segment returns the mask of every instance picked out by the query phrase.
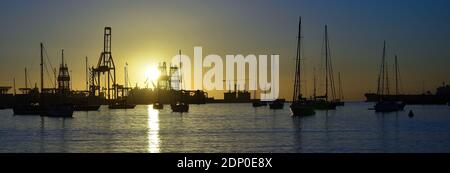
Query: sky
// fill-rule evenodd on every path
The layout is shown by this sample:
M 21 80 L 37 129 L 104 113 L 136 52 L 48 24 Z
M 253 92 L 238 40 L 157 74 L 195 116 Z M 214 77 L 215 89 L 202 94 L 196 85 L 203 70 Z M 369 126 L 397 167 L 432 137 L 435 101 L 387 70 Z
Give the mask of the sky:
M 216 54 L 220 56 L 242 54 L 280 54 L 280 96 L 291 99 L 298 25 L 298 17 L 302 15 L 303 84 L 304 95 L 311 95 L 313 87 L 313 69 L 317 70 L 318 90 L 322 92 L 324 85 L 321 73 L 324 69 L 322 52 L 324 25 L 328 25 L 334 72 L 341 72 L 343 89 L 346 100 L 363 100 L 365 92 L 376 91 L 376 83 L 382 52 L 383 40 L 387 41 L 387 55 L 391 73 L 394 54 L 398 54 L 401 74 L 401 92 L 406 93 L 420 93 L 424 90 L 434 91 L 437 86 L 450 82 L 450 51 L 448 43 L 450 39 L 450 1 L 446 0 L 300 0 L 296 1 L 256 0 L 241 1 L 237 0 L 146 0 L 68 0 L 64 1 L 48 0 L 31 1 L 27 0 L 0 0 L 0 86 L 11 86 L 14 77 L 18 87 L 24 87 L 24 67 L 28 68 L 31 83 L 39 82 L 39 43 L 43 42 L 53 66 L 58 67 L 61 49 L 65 49 L 65 57 L 71 71 L 74 89 L 85 89 L 84 57 L 89 56 L 90 67 L 97 63 L 103 46 L 103 27 L 108 26 L 112 27 L 112 52 L 118 72 L 117 76 L 119 83 L 123 83 L 123 68 L 125 63 L 129 63 L 129 75 L 132 84 L 144 85 L 146 71 L 160 62 L 169 60 L 181 49 L 183 53 L 191 57 L 195 46 L 203 46 L 203 55 Z M 211 95 L 221 99 L 221 92 L 211 92 Z

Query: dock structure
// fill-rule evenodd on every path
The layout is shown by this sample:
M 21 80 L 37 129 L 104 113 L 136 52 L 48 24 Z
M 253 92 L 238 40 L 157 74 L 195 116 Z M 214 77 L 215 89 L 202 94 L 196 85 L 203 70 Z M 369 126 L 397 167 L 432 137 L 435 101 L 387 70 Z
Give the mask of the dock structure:
M 7 86 L 0 86 L 0 95 L 3 95 L 8 94 L 9 90 L 13 87 Z
M 68 67 L 64 60 L 64 50 L 62 50 L 62 58 L 57 79 L 58 85 L 58 92 L 61 94 L 69 95 L 71 93 L 70 86 L 70 76 L 69 72 Z
M 97 64 L 97 67 L 92 69 L 95 77 L 93 83 L 91 84 L 95 86 L 90 88 L 95 89 L 95 94 L 98 96 L 105 96 L 109 100 L 113 100 L 117 99 L 118 95 L 118 90 L 116 80 L 116 69 L 111 50 L 111 40 L 112 38 L 111 27 L 105 27 L 104 32 L 104 47 Z M 104 84 L 102 83 L 102 79 L 104 79 Z

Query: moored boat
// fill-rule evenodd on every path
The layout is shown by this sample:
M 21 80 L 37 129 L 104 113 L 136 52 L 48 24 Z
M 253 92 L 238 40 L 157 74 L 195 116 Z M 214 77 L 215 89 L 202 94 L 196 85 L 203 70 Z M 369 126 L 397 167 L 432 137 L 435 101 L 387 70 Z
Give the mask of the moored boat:
M 78 105 L 73 105 L 74 112 L 75 111 L 98 111 L 101 105 L 93 105 L 85 104 L 82 104 Z
M 175 103 L 171 104 L 171 108 L 173 112 L 177 112 L 181 113 L 188 112 L 189 110 L 189 104 L 188 104 L 184 102 L 177 102 L 179 103 Z
M 159 102 L 155 102 L 153 105 L 153 109 L 161 110 L 165 107 L 164 106 L 163 104 Z
M 294 87 L 293 97 L 293 101 L 291 105 L 290 104 L 290 109 L 293 116 L 305 116 L 314 115 L 315 111 L 313 105 L 308 102 L 304 99 L 302 98 L 301 89 L 301 40 L 301 18 L 300 16 L 299 21 L 298 37 L 297 50 L 296 61 Z
M 272 102 L 270 103 L 269 104 L 270 109 L 274 109 L 275 110 L 280 109 L 284 109 L 284 105 L 285 101 L 280 99 L 277 99 Z
M 377 112 L 392 112 L 404 110 L 405 104 L 403 102 L 387 101 L 380 101 L 375 104 L 374 109 Z

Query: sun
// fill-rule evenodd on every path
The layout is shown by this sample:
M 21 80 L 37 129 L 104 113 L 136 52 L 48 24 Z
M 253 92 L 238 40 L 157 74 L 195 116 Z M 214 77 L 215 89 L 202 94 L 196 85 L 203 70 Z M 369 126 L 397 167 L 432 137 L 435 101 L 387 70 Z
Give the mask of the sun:
M 145 72 L 145 74 L 146 80 L 153 81 L 157 81 L 160 76 L 160 73 L 157 67 L 152 67 L 148 68 Z

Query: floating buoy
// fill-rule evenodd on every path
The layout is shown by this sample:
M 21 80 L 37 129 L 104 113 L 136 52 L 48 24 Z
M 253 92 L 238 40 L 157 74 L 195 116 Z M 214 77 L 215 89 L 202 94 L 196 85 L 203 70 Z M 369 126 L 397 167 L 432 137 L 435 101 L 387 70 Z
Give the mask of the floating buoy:
M 414 117 L 414 114 L 412 110 L 410 110 L 408 115 L 410 118 Z

